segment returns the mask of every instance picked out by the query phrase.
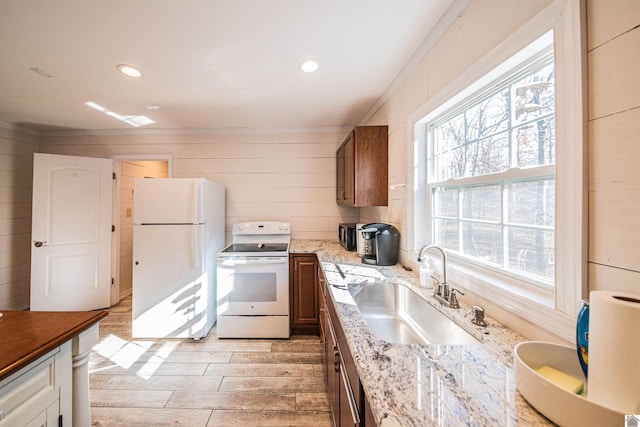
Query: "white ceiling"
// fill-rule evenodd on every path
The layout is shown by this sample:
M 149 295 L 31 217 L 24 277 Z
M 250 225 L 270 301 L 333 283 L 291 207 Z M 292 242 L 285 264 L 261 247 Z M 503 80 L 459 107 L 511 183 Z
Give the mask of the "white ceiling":
M 234 129 L 295 129 L 356 125 L 366 116 L 423 43 L 454 0 L 1 0 L 0 5 L 0 120 L 39 130 L 73 129 L 84 130 L 111 129 L 133 129 L 126 124 L 86 106 L 85 102 L 92 101 L 122 115 L 145 115 L 156 122 L 143 128 Z M 321 69 L 313 75 L 298 71 L 298 64 L 307 57 L 319 58 Z M 138 66 L 145 76 L 137 80 L 120 74 L 115 67 L 122 63 Z M 31 71 L 32 66 L 52 75 L 48 79 Z

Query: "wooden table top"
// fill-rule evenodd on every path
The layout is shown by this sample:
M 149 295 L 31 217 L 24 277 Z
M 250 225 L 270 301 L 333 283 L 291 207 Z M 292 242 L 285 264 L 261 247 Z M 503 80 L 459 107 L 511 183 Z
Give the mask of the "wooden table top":
M 89 328 L 109 315 L 105 309 L 96 311 L 62 312 L 8 311 L 0 311 L 3 315 L 0 319 L 0 381 L 19 370 L 38 358 Z

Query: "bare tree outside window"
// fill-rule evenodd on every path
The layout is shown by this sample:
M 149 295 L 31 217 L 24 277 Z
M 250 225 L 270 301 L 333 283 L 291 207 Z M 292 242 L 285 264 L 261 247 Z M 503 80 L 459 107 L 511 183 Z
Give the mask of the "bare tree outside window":
M 429 183 L 433 203 L 432 218 L 433 240 L 438 244 L 463 256 L 478 260 L 488 265 L 547 282 L 553 283 L 555 267 L 555 177 L 548 167 L 555 165 L 556 155 L 555 124 L 555 90 L 553 57 L 551 53 L 516 74 L 504 77 L 501 83 L 478 95 L 473 101 L 444 114 L 429 126 L 431 179 Z

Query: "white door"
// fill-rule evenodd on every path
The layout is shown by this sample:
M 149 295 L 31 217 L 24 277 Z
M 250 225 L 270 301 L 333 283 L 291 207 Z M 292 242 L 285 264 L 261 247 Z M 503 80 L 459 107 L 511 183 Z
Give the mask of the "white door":
M 111 269 L 113 161 L 108 159 L 55 155 L 36 153 L 34 157 L 32 215 L 31 295 L 30 310 L 49 311 L 72 311 L 104 308 L 110 306 Z

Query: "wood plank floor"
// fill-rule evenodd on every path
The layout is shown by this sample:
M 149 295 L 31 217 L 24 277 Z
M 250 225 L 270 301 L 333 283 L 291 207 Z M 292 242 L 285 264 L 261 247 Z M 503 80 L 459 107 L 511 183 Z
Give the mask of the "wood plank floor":
M 328 402 L 322 378 L 321 353 L 319 338 L 314 336 L 294 336 L 287 340 L 264 340 L 217 339 L 214 328 L 206 338 L 198 341 L 183 339 L 131 339 L 131 297 L 110 309 L 110 316 L 100 324 L 100 341 L 93 349 L 90 361 L 90 382 L 92 425 L 97 426 L 306 426 L 330 427 L 331 423 Z

